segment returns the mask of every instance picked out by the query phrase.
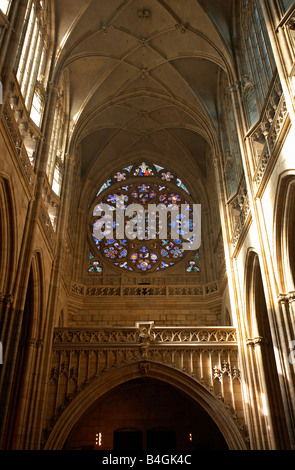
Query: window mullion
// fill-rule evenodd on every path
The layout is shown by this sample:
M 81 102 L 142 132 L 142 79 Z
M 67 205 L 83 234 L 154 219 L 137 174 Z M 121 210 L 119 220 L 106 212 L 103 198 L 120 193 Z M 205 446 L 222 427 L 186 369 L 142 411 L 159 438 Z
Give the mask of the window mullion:
M 38 39 L 38 30 L 37 19 L 35 19 L 35 22 L 33 34 L 31 41 L 30 50 L 27 58 L 25 70 L 23 80 L 22 87 L 22 91 L 24 99 L 26 100 L 28 84 L 31 70 L 33 62 L 33 58 L 35 53 L 36 43 Z
M 265 42 L 265 38 L 263 34 L 262 33 L 262 24 L 261 19 L 256 17 L 255 13 L 254 11 L 253 25 L 256 36 L 256 40 L 258 48 L 260 55 L 262 65 L 267 85 L 270 86 L 269 70 L 267 66 L 268 57 L 268 53 L 267 48 Z M 265 94 L 267 94 L 268 89 L 265 89 Z M 258 16 L 258 12 L 256 8 L 257 14 Z M 259 24 L 256 23 L 259 21 Z
M 19 82 L 20 87 L 21 87 L 23 82 L 27 63 L 28 58 L 30 51 L 33 34 L 35 23 L 35 18 L 36 16 L 34 4 L 33 3 L 32 8 L 30 14 L 27 29 L 26 33 L 25 33 L 19 65 L 17 74 L 17 78 Z
M 57 145 L 59 129 L 59 120 L 60 108 L 58 105 L 58 107 L 55 114 L 53 128 L 54 129 L 52 137 L 52 145 L 50 151 L 49 163 L 48 168 L 48 176 L 49 184 L 52 185 L 52 183 L 56 161 Z
M 39 70 L 40 62 L 42 51 L 42 36 L 40 32 L 39 36 L 38 41 L 36 48 L 35 55 L 33 61 L 34 66 L 29 82 L 28 86 L 27 101 L 27 107 L 29 111 L 31 109 L 32 101 L 34 93 Z
M 261 75 L 259 72 L 260 66 L 259 68 L 259 64 L 257 61 L 257 55 L 255 54 L 255 50 L 253 46 L 253 42 L 250 33 L 248 37 L 248 38 L 251 57 L 250 65 L 252 69 L 253 73 L 253 77 L 257 78 L 256 79 L 256 89 L 259 90 L 259 95 L 258 97 L 260 104 L 261 109 L 263 107 L 264 91 L 264 87 L 262 86 L 262 82 Z

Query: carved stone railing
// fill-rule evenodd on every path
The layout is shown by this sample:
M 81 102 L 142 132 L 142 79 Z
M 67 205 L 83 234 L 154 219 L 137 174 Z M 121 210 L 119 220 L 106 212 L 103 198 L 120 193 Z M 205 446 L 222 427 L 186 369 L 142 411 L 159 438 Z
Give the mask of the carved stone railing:
M 198 327 L 194 328 L 190 327 L 155 327 L 152 322 L 140 322 L 134 327 L 92 328 L 56 328 L 54 332 L 53 341 L 53 348 L 56 349 L 67 347 L 69 344 L 81 347 L 81 345 L 101 348 L 103 344 L 107 343 L 112 345 L 119 344 L 137 345 L 143 335 L 143 330 L 148 332 L 149 338 L 152 343 L 161 346 L 169 344 L 178 345 L 182 345 L 190 343 L 194 346 L 199 345 L 219 346 L 226 344 L 228 347 L 237 345 L 236 329 L 232 327 Z
M 36 181 L 36 176 L 33 168 L 29 158 L 18 126 L 15 120 L 14 114 L 10 106 L 6 103 L 3 109 L 3 113 L 4 121 L 6 125 L 16 157 L 17 157 L 19 165 L 30 193 L 33 194 Z
M 47 418 L 47 425 L 51 428 L 70 402 L 97 378 L 128 364 L 138 364 L 139 370 L 143 374 L 148 374 L 152 362 L 170 367 L 188 375 L 204 387 L 226 406 L 232 417 L 236 419 L 242 417 L 241 406 L 241 375 L 238 362 L 238 347 L 235 327 L 157 327 L 151 322 L 137 322 L 134 327 L 86 328 L 55 328 L 52 345 L 53 349 L 49 381 Z
M 219 292 L 219 287 L 218 282 L 216 281 L 203 285 L 127 285 L 105 285 L 87 286 L 74 282 L 71 283 L 71 293 L 77 295 L 85 297 L 100 297 L 111 296 L 115 297 L 136 296 L 183 296 L 206 296 Z
M 36 166 L 35 165 L 36 154 L 38 146 L 39 141 L 43 137 L 41 132 L 39 128 L 35 125 L 30 116 L 25 103 L 16 77 L 13 75 L 11 80 L 10 87 L 10 91 L 8 99 L 9 103 L 8 104 L 13 114 L 15 123 L 18 128 L 24 146 L 27 152 L 32 167 Z
M 281 86 L 279 76 L 274 81 L 274 82 L 264 109 L 263 114 L 257 127 L 251 137 L 256 155 L 255 169 L 253 179 L 257 190 L 263 179 L 273 155 L 288 114 L 286 102 Z

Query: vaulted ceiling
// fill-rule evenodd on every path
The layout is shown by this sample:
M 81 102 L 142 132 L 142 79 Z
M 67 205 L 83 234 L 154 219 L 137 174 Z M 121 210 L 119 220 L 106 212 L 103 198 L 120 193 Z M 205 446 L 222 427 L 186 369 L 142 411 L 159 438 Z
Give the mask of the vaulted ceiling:
M 192 171 L 201 179 L 206 177 L 206 143 L 212 144 L 217 127 L 217 94 L 220 71 L 228 72 L 231 61 L 231 31 L 233 0 L 56 0 L 55 18 L 56 46 L 55 66 L 56 76 L 64 72 L 69 86 L 70 113 L 72 148 L 79 145 L 81 152 L 81 176 L 86 180 L 100 171 L 113 167 L 115 161 L 119 170 L 121 161 L 125 163 L 141 156 L 179 170 Z

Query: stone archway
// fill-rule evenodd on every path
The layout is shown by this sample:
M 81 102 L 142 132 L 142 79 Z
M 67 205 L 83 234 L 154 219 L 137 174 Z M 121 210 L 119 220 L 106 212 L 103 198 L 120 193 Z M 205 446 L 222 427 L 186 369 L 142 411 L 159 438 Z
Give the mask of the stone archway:
M 207 390 L 200 384 L 185 374 L 168 366 L 152 362 L 136 362 L 119 368 L 105 375 L 99 377 L 83 391 L 70 403 L 54 426 L 44 447 L 44 450 L 59 450 L 63 449 L 69 435 L 78 421 L 89 408 L 101 397 L 115 388 L 132 380 L 139 379 L 145 376 L 171 386 L 180 391 L 201 407 L 214 423 L 222 435 L 229 450 L 243 450 L 247 449 L 245 442 L 234 421 L 227 411 L 223 404 L 219 401 Z
M 209 415 L 197 402 L 177 388 L 162 381 L 143 375 L 142 377 L 128 381 L 116 387 L 98 399 L 82 416 L 72 430 L 64 446 L 64 450 L 92 450 L 135 451 L 166 452 L 204 450 L 210 451 L 214 450 L 223 451 L 229 449 L 221 433 Z

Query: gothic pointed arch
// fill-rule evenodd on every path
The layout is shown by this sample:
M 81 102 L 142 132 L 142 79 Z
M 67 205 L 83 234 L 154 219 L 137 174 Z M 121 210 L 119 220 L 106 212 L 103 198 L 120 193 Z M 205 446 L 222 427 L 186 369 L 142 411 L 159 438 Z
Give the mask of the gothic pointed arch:
M 229 449 L 236 450 L 246 450 L 246 445 L 243 437 L 238 430 L 234 421 L 222 403 L 200 384 L 187 375 L 181 372 L 161 364 L 148 362 L 148 376 L 170 385 L 181 391 L 199 404 L 210 417 L 216 425 L 223 436 Z M 44 446 L 44 450 L 61 450 L 63 447 L 71 431 L 81 417 L 97 399 L 116 387 L 129 381 L 131 376 L 133 379 L 142 378 L 143 369 L 138 362 L 126 365 L 106 374 L 103 378 L 99 377 L 76 397 L 66 408 L 54 426 Z
M 278 281 L 280 293 L 287 293 L 295 290 L 295 245 L 294 241 L 295 219 L 294 211 L 295 197 L 295 175 L 293 171 L 288 171 L 280 175 L 275 202 L 274 223 L 274 239 L 273 244 L 276 260 Z
M 16 223 L 15 204 L 12 185 L 8 178 L 4 175 L 0 174 L 0 242 L 1 246 L 0 253 L 0 270 L 1 274 L 0 281 L 0 293 L 7 295 L 11 289 L 15 270 L 16 250 L 17 243 L 16 236 Z
M 42 257 L 40 252 L 35 252 L 32 258 L 28 279 L 23 312 L 20 325 L 20 333 L 13 382 L 13 391 L 11 401 L 9 420 L 10 424 L 5 437 L 5 445 L 9 448 L 16 448 L 20 445 L 26 445 L 24 442 L 20 443 L 18 439 L 24 439 L 25 432 L 22 437 L 14 434 L 15 426 L 19 426 L 23 429 L 27 428 L 31 413 L 27 406 L 27 402 L 34 403 L 35 395 L 34 389 L 35 377 L 38 373 L 38 362 L 40 358 L 39 353 L 43 342 L 44 312 L 43 278 Z M 38 411 L 37 407 L 33 409 L 33 414 Z M 22 416 L 21 423 L 19 416 Z M 27 434 L 26 439 L 30 438 Z M 31 428 L 31 432 L 35 431 Z
M 261 269 L 259 257 L 255 251 L 251 249 L 248 253 L 246 267 L 245 294 L 245 312 L 246 310 L 245 326 L 247 338 L 246 342 L 249 349 L 251 367 L 246 373 L 247 377 L 246 382 L 247 386 L 251 389 L 251 399 L 250 419 L 254 428 L 255 422 L 260 421 L 260 426 L 259 431 L 252 434 L 252 444 L 258 448 L 262 445 L 267 449 L 277 445 L 280 449 L 288 439 L 280 419 L 275 410 L 282 407 L 282 400 L 279 383 L 279 378 L 275 354 L 275 348 L 273 340 L 273 328 L 270 320 L 271 310 L 267 303 Z M 274 422 L 281 427 L 281 435 L 282 442 L 274 442 L 273 437 L 269 432 L 269 425 Z

